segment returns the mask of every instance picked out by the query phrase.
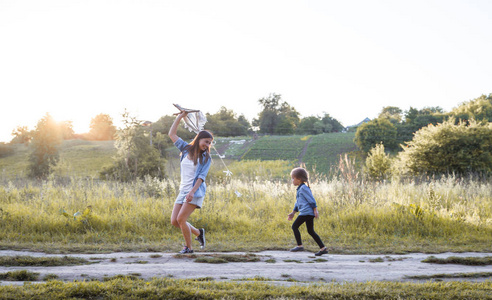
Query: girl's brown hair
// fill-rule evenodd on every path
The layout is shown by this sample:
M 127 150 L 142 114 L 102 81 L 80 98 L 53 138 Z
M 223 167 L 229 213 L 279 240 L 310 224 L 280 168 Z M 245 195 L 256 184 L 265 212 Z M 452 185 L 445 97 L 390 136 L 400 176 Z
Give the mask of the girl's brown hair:
M 205 160 L 206 163 L 210 157 L 210 147 L 209 147 L 204 151 L 200 150 L 199 144 L 201 139 L 206 138 L 211 138 L 213 141 L 213 137 L 212 133 L 206 130 L 203 130 L 198 133 L 190 144 L 185 148 L 189 153 L 189 154 L 195 165 L 197 165 L 199 159 L 201 165 L 202 164 L 204 163 L 203 158 L 203 153 L 206 153 Z
M 293 169 L 290 174 L 294 177 L 307 184 L 309 188 L 309 177 L 308 172 L 303 168 L 299 167 Z

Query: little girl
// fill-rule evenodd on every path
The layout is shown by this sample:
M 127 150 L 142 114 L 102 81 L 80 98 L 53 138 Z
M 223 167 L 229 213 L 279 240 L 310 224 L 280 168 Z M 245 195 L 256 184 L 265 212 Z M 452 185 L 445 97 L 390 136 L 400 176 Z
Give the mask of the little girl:
M 288 216 L 288 220 L 292 220 L 296 212 L 299 212 L 299 215 L 293 223 L 292 228 L 297 244 L 298 245 L 290 250 L 292 252 L 304 251 L 299 228 L 303 223 L 306 223 L 307 231 L 311 235 L 321 249 L 314 255 L 319 256 L 329 253 L 327 249 L 316 232 L 314 230 L 314 218 L 319 218 L 316 202 L 312 194 L 308 181 L 308 172 L 302 168 L 295 168 L 291 171 L 292 185 L 297 186 L 296 203 L 292 212 Z
M 205 180 L 211 165 L 210 149 L 213 139 L 213 135 L 209 132 L 205 130 L 200 131 L 190 144 L 187 143 L 177 136 L 177 128 L 180 120 L 186 116 L 188 112 L 182 111 L 176 118 L 169 131 L 169 136 L 175 145 L 181 152 L 180 165 L 181 163 L 181 177 L 180 192 L 176 199 L 171 217 L 171 224 L 181 229 L 185 242 L 185 248 L 179 252 L 183 254 L 193 253 L 191 242 L 191 233 L 198 237 L 196 239 L 200 244 L 201 248 L 205 248 L 205 230 L 193 227 L 187 220 L 193 211 L 197 208 L 201 208 L 202 206 L 206 190 Z

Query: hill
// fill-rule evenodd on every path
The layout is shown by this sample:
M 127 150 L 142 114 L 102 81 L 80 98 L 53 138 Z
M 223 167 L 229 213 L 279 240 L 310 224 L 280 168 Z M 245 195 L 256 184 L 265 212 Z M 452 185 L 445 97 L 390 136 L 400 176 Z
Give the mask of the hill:
M 330 172 L 331 167 L 338 164 L 340 154 L 352 152 L 358 150 L 353 140 L 356 134 L 352 132 L 347 133 L 328 133 L 317 135 L 273 136 L 264 136 L 256 140 L 248 139 L 218 139 L 216 147 L 220 154 L 230 159 L 253 160 L 275 160 L 279 159 L 299 163 L 305 163 L 306 167 L 310 169 L 316 168 L 318 172 L 326 174 Z
M 354 133 L 330 133 L 321 135 L 269 136 L 264 136 L 254 139 L 250 137 L 216 138 L 215 149 L 229 161 L 238 160 L 285 160 L 297 164 L 302 161 L 311 170 L 315 165 L 317 172 L 328 174 L 330 167 L 337 164 L 340 154 L 355 151 L 356 147 L 353 141 Z M 111 164 L 112 158 L 117 152 L 113 141 L 100 141 L 66 140 L 60 147 L 60 162 L 56 168 L 56 174 L 61 176 L 92 177 L 97 177 L 103 166 Z M 23 145 L 13 145 L 13 154 L 0 158 L 0 179 L 20 178 L 25 176 L 28 165 L 28 159 L 30 151 L 28 147 Z M 177 154 L 177 150 L 173 148 L 168 152 Z M 216 156 L 214 150 L 212 155 Z
M 111 164 L 112 156 L 116 154 L 116 149 L 114 146 L 114 141 L 95 141 L 73 140 L 65 140 L 60 147 L 60 161 L 56 169 L 56 174 L 64 176 L 69 176 L 86 177 L 84 176 L 96 177 L 103 166 Z M 12 154 L 5 157 L 0 158 L 0 169 L 1 179 L 9 179 L 25 177 L 29 162 L 30 148 L 22 144 L 17 144 L 12 146 L 14 150 Z

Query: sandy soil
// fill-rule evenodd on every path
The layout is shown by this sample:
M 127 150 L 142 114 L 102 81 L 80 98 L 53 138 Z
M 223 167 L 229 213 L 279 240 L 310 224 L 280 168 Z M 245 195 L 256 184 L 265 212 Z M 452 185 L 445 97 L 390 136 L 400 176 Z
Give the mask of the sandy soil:
M 100 254 L 76 254 L 66 255 L 88 259 L 94 264 L 74 266 L 42 267 L 0 267 L 0 273 L 16 270 L 26 270 L 39 273 L 40 279 L 49 274 L 57 275 L 58 279 L 67 281 L 80 280 L 100 279 L 117 275 L 135 275 L 145 279 L 150 279 L 154 277 L 191 278 L 211 277 L 217 280 L 231 280 L 252 278 L 256 276 L 261 276 L 279 284 L 293 284 L 287 279 L 293 279 L 304 283 L 325 282 L 334 281 L 338 282 L 391 281 L 416 281 L 405 277 L 408 276 L 484 272 L 492 272 L 492 266 L 470 266 L 447 264 L 442 265 L 425 263 L 420 262 L 432 254 L 415 253 L 404 255 L 334 255 L 330 254 L 316 257 L 310 252 L 266 251 L 256 253 L 262 261 L 256 262 L 237 263 L 233 262 L 217 264 L 194 262 L 194 258 L 189 257 L 177 258 L 174 253 L 122 253 Z M 14 256 L 18 255 L 33 256 L 66 256 L 35 252 L 0 250 L 0 256 Z M 473 256 L 483 257 L 492 255 L 491 253 L 442 253 L 433 255 L 440 258 L 446 258 L 450 256 L 468 257 Z M 453 280 L 483 281 L 492 279 L 488 278 L 470 279 L 462 278 Z M 197 251 L 197 256 L 221 254 Z M 23 284 L 23 282 L 14 282 L 4 281 L 0 284 Z M 235 252 L 222 254 L 237 255 L 246 253 Z M 370 262 L 375 259 L 383 260 L 383 262 Z M 319 257 L 324 261 L 316 261 Z

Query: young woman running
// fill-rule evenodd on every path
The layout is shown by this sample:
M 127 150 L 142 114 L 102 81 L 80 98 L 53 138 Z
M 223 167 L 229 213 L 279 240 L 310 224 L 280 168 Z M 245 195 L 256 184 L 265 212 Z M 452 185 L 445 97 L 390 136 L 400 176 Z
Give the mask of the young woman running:
M 194 234 L 202 249 L 205 247 L 205 230 L 196 228 L 187 221 L 192 212 L 197 208 L 201 208 L 202 206 L 206 191 L 206 187 L 205 180 L 211 165 L 210 149 L 213 139 L 213 135 L 208 131 L 204 130 L 199 132 L 191 143 L 187 143 L 177 136 L 177 129 L 181 119 L 187 115 L 187 112 L 182 111 L 176 118 L 170 129 L 168 134 L 174 144 L 180 151 L 181 178 L 180 191 L 175 202 L 171 217 L 171 224 L 181 229 L 185 242 L 185 247 L 179 252 L 183 254 L 193 253 L 191 242 L 191 235 Z

